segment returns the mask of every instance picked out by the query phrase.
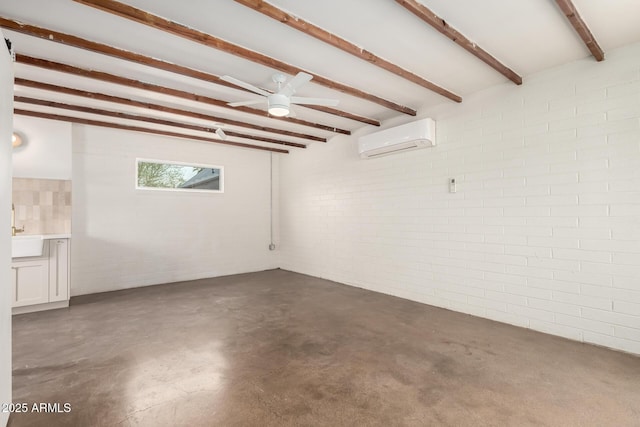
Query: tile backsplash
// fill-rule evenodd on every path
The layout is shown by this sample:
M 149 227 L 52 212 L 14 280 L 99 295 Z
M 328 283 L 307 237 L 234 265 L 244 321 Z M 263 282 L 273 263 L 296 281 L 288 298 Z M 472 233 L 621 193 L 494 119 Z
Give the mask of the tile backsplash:
M 13 204 L 15 208 L 15 217 L 16 227 L 20 228 L 24 226 L 24 235 L 71 233 L 71 180 L 63 180 L 20 178 L 13 178 Z

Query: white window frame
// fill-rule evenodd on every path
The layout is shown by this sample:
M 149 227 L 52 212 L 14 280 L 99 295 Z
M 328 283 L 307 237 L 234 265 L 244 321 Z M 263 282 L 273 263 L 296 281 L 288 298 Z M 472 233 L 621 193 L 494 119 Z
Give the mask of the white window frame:
M 196 193 L 224 193 L 224 167 L 215 165 L 165 160 L 142 158 L 136 158 L 134 165 L 135 171 L 135 190 L 141 190 L 162 191 L 169 192 Z M 199 167 L 213 169 L 217 169 L 220 171 L 219 186 L 219 190 L 209 189 L 175 188 L 147 187 L 141 187 L 138 183 L 138 166 L 140 162 L 172 165 L 194 167 Z

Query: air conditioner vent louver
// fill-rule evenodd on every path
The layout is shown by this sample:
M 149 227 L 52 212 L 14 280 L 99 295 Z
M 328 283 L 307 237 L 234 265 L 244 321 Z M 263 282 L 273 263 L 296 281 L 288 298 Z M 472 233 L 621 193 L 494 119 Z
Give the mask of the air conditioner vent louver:
M 360 137 L 358 140 L 358 145 L 360 157 L 366 159 L 380 157 L 385 155 L 433 146 L 435 145 L 435 123 L 433 119 L 427 118 L 410 123 L 387 129 Z

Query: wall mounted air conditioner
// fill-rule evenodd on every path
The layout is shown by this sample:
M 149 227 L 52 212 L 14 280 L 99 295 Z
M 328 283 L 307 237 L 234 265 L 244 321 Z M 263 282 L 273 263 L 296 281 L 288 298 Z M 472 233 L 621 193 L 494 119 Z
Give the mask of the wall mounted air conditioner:
M 395 127 L 390 128 L 359 137 L 358 142 L 358 146 L 360 157 L 367 159 L 379 157 L 395 153 L 408 151 L 416 149 L 430 147 L 435 145 L 435 120 L 428 118 Z

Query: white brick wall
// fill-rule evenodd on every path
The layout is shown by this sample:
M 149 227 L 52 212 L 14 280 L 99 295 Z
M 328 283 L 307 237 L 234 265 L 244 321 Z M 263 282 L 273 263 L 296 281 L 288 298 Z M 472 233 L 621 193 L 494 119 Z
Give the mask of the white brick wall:
M 278 267 L 277 253 L 269 251 L 269 165 L 270 153 L 187 141 L 157 136 L 81 125 L 73 125 L 73 202 L 71 272 L 71 291 L 73 296 L 141 286 L 264 270 Z M 225 193 L 196 193 L 135 190 L 135 157 L 225 166 Z
M 357 158 L 355 137 L 335 137 L 330 143 L 290 155 L 281 162 L 281 267 L 296 271 L 582 341 L 640 354 L 640 43 L 607 53 L 607 60 L 600 64 L 589 58 L 529 77 L 521 87 L 506 84 L 465 98 L 462 105 L 447 104 L 418 115 L 437 119 L 437 147 L 368 161 Z M 458 183 L 458 193 L 449 194 L 447 181 L 454 176 Z M 401 124 L 411 119 L 401 118 L 387 125 Z

